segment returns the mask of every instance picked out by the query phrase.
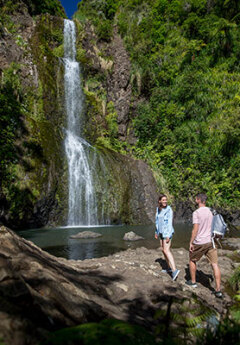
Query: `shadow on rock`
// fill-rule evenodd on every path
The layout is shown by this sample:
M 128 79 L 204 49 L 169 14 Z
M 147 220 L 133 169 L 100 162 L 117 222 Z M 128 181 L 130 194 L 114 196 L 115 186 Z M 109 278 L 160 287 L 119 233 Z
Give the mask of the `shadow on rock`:
M 211 274 L 207 274 L 202 271 L 197 269 L 196 276 L 196 282 L 199 283 L 211 291 L 214 291 L 214 288 L 212 288 L 211 283 L 212 282 L 214 281 L 213 275 Z M 185 277 L 186 281 L 191 279 L 189 267 L 189 264 L 188 266 L 185 270 Z

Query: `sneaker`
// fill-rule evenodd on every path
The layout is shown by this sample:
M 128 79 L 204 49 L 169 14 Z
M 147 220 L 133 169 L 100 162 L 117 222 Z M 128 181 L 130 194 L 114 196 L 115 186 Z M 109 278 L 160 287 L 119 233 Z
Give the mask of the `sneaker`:
M 164 273 L 172 273 L 172 269 L 170 268 L 166 268 L 168 269 L 162 269 L 161 272 Z
M 190 280 L 188 281 L 186 281 L 186 283 L 188 286 L 196 288 L 197 286 L 196 282 L 194 283 Z
M 214 297 L 221 298 L 223 297 L 223 295 L 221 291 L 215 291 L 214 289 L 213 294 L 216 296 Z
M 172 279 L 173 281 L 176 280 L 177 277 L 180 272 L 181 271 L 177 269 L 173 272 L 172 273 Z

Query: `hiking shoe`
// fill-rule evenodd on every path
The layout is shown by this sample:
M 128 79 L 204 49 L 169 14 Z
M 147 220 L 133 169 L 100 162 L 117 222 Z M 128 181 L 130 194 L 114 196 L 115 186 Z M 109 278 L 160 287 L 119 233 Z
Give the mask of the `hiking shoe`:
M 173 281 L 176 280 L 177 277 L 180 272 L 181 271 L 177 269 L 173 272 L 172 273 L 172 279 Z
M 222 298 L 223 296 L 222 292 L 220 291 L 218 291 L 214 290 L 213 293 L 214 294 L 216 298 Z
M 194 283 L 190 280 L 188 281 L 186 281 L 186 283 L 188 286 L 196 288 L 197 286 L 196 282 Z

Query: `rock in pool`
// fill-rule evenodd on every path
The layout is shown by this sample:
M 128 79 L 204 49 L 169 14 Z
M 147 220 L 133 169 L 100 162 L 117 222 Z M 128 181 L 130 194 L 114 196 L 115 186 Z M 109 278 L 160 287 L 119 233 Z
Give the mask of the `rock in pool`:
M 93 232 L 91 231 L 82 231 L 84 232 L 79 232 L 79 233 L 75 235 L 71 235 L 70 238 L 75 239 L 79 239 L 83 238 L 84 239 L 95 238 L 102 237 L 102 234 Z
M 126 232 L 123 238 L 123 240 L 130 241 L 135 241 L 144 239 L 144 238 L 136 234 L 132 231 L 131 231 L 127 233 Z

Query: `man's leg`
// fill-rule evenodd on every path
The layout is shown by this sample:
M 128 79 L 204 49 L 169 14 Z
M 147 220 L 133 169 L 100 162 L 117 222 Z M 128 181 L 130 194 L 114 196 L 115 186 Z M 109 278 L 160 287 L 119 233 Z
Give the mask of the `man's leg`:
M 221 273 L 219 267 L 217 263 L 212 263 L 212 266 L 214 274 L 216 286 L 216 291 L 220 291 L 221 279 Z
M 206 255 L 212 266 L 215 279 L 216 286 L 216 290 L 217 292 L 220 291 L 221 279 L 221 274 L 220 269 L 218 265 L 218 260 L 217 249 L 215 248 L 211 248 L 206 254 Z
M 196 262 L 195 262 L 191 260 L 190 259 L 189 264 L 190 274 L 192 283 L 196 283 Z

